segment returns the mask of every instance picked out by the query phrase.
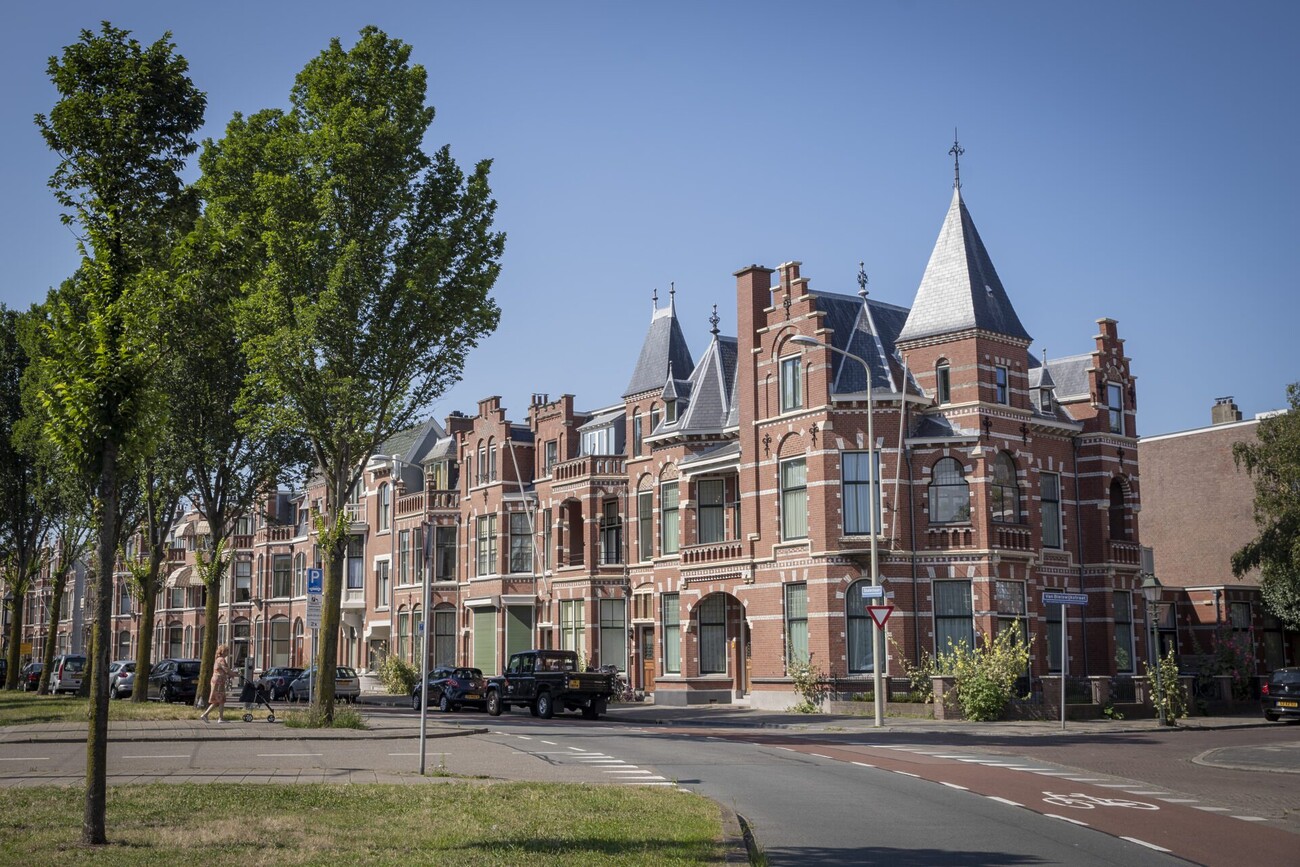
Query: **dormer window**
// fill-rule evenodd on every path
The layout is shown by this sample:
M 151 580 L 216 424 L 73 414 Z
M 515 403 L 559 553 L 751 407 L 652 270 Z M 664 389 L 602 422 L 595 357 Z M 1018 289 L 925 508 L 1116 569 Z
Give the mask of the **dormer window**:
M 1049 388 L 1042 388 L 1040 391 L 1040 409 L 1042 413 L 1047 414 L 1053 412 L 1052 399 L 1052 390 Z
M 677 400 L 666 400 L 665 409 L 665 419 L 667 423 L 672 424 L 677 421 Z
M 582 431 L 581 447 L 583 456 L 594 455 L 608 455 L 615 454 L 615 443 L 614 430 L 611 425 Z

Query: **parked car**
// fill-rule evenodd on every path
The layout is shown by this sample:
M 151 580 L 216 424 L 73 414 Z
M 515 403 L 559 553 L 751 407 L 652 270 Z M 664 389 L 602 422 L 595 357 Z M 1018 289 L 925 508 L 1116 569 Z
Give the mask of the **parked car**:
M 158 699 L 164 702 L 193 702 L 196 696 L 201 662 L 197 659 L 180 659 L 168 658 L 151 666 L 146 689 L 146 698 L 150 700 Z
M 19 683 L 20 688 L 24 691 L 35 691 L 38 687 L 41 674 L 43 667 L 43 663 L 39 662 L 32 662 L 27 664 L 21 669 Z
M 1270 721 L 1276 721 L 1284 716 L 1293 719 L 1300 719 L 1300 667 L 1276 669 L 1261 689 L 1261 704 L 1264 717 Z
M 354 668 L 343 666 L 337 666 L 335 670 L 335 699 L 355 703 L 360 695 L 360 677 Z M 289 700 L 293 702 L 310 700 L 310 679 L 315 677 L 315 668 L 304 671 L 289 684 Z
M 119 699 L 132 695 L 136 666 L 136 662 L 132 660 L 118 660 L 111 663 L 109 667 L 109 689 L 111 697 Z
M 443 712 L 453 712 L 465 706 L 473 706 L 484 710 L 486 705 L 486 685 L 481 670 L 476 668 L 462 668 L 438 667 L 431 672 L 427 683 L 430 703 L 434 704 Z M 418 683 L 413 689 L 411 695 L 412 708 L 419 711 L 422 691 Z
M 70 693 L 75 693 L 80 689 L 86 660 L 85 655 L 63 654 L 55 657 L 52 664 L 52 669 L 49 681 L 49 689 L 51 693 L 56 695 L 63 692 Z
M 273 667 L 262 674 L 262 681 L 270 698 L 274 700 L 284 699 L 289 696 L 289 687 L 293 680 L 303 673 L 304 669 L 297 667 Z
M 0 658 L 0 684 L 3 684 L 7 678 L 7 660 L 1 657 Z

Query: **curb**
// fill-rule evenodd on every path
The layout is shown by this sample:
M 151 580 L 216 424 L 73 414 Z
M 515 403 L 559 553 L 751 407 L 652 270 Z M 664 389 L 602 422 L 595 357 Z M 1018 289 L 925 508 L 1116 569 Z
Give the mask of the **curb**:
M 407 732 L 403 730 L 358 730 L 284 729 L 263 734 L 247 733 L 233 729 L 209 732 L 147 733 L 110 733 L 108 743 L 170 742 L 287 741 L 291 740 L 302 741 L 392 740 L 418 738 L 418 730 Z M 0 739 L 0 745 L 27 743 L 85 743 L 86 735 L 73 736 L 62 733 L 32 733 L 28 735 Z M 489 729 L 476 727 L 449 731 L 426 731 L 426 739 L 440 739 L 490 733 Z
M 759 863 L 756 858 L 758 852 L 757 845 L 754 841 L 748 825 L 734 810 L 724 804 L 714 801 L 719 805 L 723 839 L 723 863 L 730 865 L 745 865 Z

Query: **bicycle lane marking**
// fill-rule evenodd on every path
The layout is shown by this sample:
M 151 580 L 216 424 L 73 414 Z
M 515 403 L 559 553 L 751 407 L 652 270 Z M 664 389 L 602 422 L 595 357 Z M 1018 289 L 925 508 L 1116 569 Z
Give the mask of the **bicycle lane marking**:
M 1065 781 L 1057 777 L 1005 767 L 1005 761 L 997 761 L 988 766 L 881 746 L 846 746 L 786 741 L 794 751 L 828 758 L 965 789 L 973 794 L 1027 809 L 1044 816 L 1085 826 L 1148 848 L 1163 849 L 1175 856 L 1205 864 L 1265 862 L 1294 844 L 1294 834 L 1275 828 L 1246 822 L 1194 806 L 1169 803 L 1167 799 L 1137 797 L 1097 784 Z M 1053 794 L 1094 799 L 1090 808 L 1063 805 Z M 1155 809 L 1099 805 L 1114 801 L 1139 802 Z

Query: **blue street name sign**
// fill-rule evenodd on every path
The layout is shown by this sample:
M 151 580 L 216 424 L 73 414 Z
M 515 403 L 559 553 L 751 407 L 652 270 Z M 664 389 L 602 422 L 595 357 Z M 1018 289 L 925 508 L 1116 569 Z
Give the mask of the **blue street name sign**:
M 866 599 L 871 599 L 884 598 L 885 594 L 883 585 L 864 585 L 860 588 L 861 592 L 861 598 Z
M 1085 607 L 1088 603 L 1088 596 L 1085 594 L 1079 594 L 1055 592 L 1043 592 L 1042 599 L 1045 604 L 1080 605 Z
M 323 569 L 317 568 L 311 568 L 307 570 L 307 592 L 310 594 L 319 594 L 323 593 Z

